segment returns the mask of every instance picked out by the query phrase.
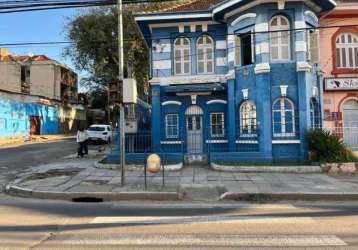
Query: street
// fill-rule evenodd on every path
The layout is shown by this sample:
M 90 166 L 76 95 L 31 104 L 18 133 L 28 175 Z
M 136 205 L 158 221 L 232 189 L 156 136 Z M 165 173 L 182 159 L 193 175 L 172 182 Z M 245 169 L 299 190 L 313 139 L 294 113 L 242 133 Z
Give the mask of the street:
M 306 203 L 302 202 L 270 204 L 231 203 L 135 202 L 83 203 L 15 198 L 2 195 L 0 199 L 0 249 L 145 249 L 236 249 L 240 247 L 259 249 L 266 246 L 270 249 L 286 249 L 290 247 L 316 247 L 320 249 L 358 249 L 358 203 Z
M 53 162 L 66 156 L 77 152 L 77 144 L 74 139 L 66 139 L 62 140 L 42 143 L 38 143 L 5 148 L 0 148 L 0 189 L 8 182 L 13 179 L 16 173 L 23 171 L 32 166 L 36 166 L 41 164 L 45 164 Z

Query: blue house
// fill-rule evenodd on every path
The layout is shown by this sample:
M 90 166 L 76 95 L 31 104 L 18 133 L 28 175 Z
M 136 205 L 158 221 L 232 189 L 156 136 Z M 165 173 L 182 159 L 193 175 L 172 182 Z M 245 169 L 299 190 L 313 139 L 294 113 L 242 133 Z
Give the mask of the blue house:
M 152 150 L 164 156 L 182 152 L 184 159 L 190 161 L 207 159 L 212 162 L 240 163 L 245 162 L 302 162 L 308 160 L 308 150 L 305 135 L 307 130 L 321 124 L 322 84 L 319 64 L 318 15 L 335 8 L 334 0 L 307 0 L 303 1 L 273 0 L 210 0 L 204 1 L 198 0 L 153 13 L 136 14 L 135 19 L 151 52 L 152 122 Z

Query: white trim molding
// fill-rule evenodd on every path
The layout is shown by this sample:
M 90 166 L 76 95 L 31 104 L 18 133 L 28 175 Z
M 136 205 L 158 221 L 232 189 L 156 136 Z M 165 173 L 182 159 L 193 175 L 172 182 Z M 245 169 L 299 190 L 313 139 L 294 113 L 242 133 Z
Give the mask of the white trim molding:
M 255 24 L 255 32 L 265 32 L 269 31 L 269 26 L 267 22 L 263 23 Z
M 256 51 L 255 50 L 256 54 L 257 55 L 264 53 L 269 53 L 269 43 L 267 42 L 263 42 L 255 45 L 256 49 L 255 47 Z
M 156 69 L 164 70 L 165 69 L 171 69 L 171 60 L 154 60 L 153 63 L 153 67 L 154 71 Z
M 182 141 L 162 141 L 159 143 L 167 145 L 173 145 L 176 144 L 174 145 L 181 144 L 182 144 Z
M 255 74 L 268 73 L 270 72 L 270 67 L 269 63 L 263 63 L 259 64 L 256 64 L 255 70 Z
M 195 13 L 189 14 L 189 13 L 187 14 L 169 14 L 165 15 L 161 14 L 155 15 L 149 15 L 137 16 L 134 18 L 136 22 L 137 21 L 141 21 L 160 20 L 181 19 L 200 18 L 211 18 L 213 14 L 209 13 Z
M 231 69 L 233 70 L 229 70 L 229 72 L 225 75 L 225 79 L 230 80 L 235 79 L 235 70 Z
M 227 41 L 225 40 L 217 40 L 216 43 L 216 48 L 217 50 L 222 49 L 227 49 Z
M 182 102 L 178 101 L 164 101 L 166 102 L 162 102 L 161 105 L 163 106 L 172 105 L 176 105 L 181 106 L 182 104 Z
M 312 68 L 312 67 L 308 62 L 304 61 L 298 61 L 297 64 L 297 71 L 303 71 L 310 72 Z
M 241 21 L 247 18 L 254 18 L 256 17 L 256 13 L 248 13 L 240 16 L 231 23 L 231 26 L 235 26 L 237 24 Z
M 170 53 L 171 51 L 171 44 L 169 43 L 163 43 L 157 42 L 153 42 L 153 53 L 157 54 L 164 53 Z
M 299 140 L 272 140 L 272 144 L 299 144 L 302 142 Z
M 236 144 L 258 144 L 258 141 L 256 140 L 236 140 Z
M 306 16 L 309 16 L 313 18 L 315 21 L 315 22 L 319 23 L 319 20 L 315 13 L 311 12 L 313 11 L 308 10 L 304 12 L 305 17 Z
M 295 44 L 295 51 L 298 52 L 306 52 L 307 50 L 307 43 L 304 41 L 296 41 Z
M 227 104 L 227 101 L 225 100 L 216 99 L 214 100 L 210 100 L 206 102 L 207 105 L 214 104 Z
M 294 22 L 295 28 L 296 29 L 305 29 L 306 28 L 306 24 L 305 21 L 296 21 Z
M 188 84 L 209 83 L 224 83 L 226 82 L 225 75 L 213 74 L 209 74 L 205 75 L 196 75 L 178 76 L 164 77 L 154 78 L 149 81 L 151 85 L 156 85 L 160 84 L 162 86 L 176 85 L 183 84 Z
M 187 22 L 163 23 L 159 23 L 149 24 L 149 27 L 152 32 L 153 29 L 160 28 L 177 27 L 178 27 L 179 24 L 181 24 L 185 26 L 196 25 L 206 26 L 206 29 L 208 25 L 214 24 L 218 24 L 218 22 L 212 21 L 208 21 L 198 22 L 192 21 L 194 22 Z M 204 32 L 208 30 L 202 30 Z
M 217 57 L 216 60 L 216 66 L 227 66 L 227 58 L 225 57 Z
M 225 139 L 221 140 L 206 140 L 206 143 L 209 144 L 217 144 L 228 143 L 228 140 L 223 140 Z

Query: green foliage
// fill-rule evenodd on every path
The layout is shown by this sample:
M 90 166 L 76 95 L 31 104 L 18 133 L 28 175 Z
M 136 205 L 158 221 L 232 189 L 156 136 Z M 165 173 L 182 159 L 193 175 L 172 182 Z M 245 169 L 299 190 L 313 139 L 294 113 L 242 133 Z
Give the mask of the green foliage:
M 352 151 L 344 144 L 342 140 L 335 135 L 328 131 L 321 129 L 313 129 L 308 132 L 307 136 L 309 145 L 309 149 L 311 153 L 311 160 L 315 161 L 324 162 L 351 162 L 357 160 Z
M 105 89 L 112 83 L 118 82 L 118 51 L 117 8 L 111 7 L 112 8 L 95 8 L 85 12 L 81 12 L 76 16 L 70 20 L 66 28 L 67 38 L 74 43 L 65 50 L 65 55 L 70 57 L 78 70 L 84 71 L 88 72 L 88 76 L 82 79 L 81 84 L 85 86 L 91 90 L 100 88 Z M 131 15 L 131 10 L 126 10 L 123 16 L 124 38 L 124 67 L 125 75 L 133 75 L 137 81 L 139 94 L 143 94 L 148 83 L 149 61 L 148 50 Z

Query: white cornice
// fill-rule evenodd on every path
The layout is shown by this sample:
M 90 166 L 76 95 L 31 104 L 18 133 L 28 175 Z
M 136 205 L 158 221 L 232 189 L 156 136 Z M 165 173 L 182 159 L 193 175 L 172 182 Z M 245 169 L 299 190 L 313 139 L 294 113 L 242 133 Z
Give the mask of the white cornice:
M 270 72 L 270 67 L 269 63 L 263 63 L 259 64 L 256 64 L 256 66 L 254 70 L 255 70 L 255 74 L 268 73 Z
M 163 23 L 149 24 L 150 31 L 151 30 L 154 28 L 161 28 L 174 27 L 178 27 L 180 25 L 188 26 L 193 25 L 207 25 L 218 24 L 218 22 L 212 21 L 206 21 L 200 22 L 197 21 L 193 22 L 183 22 L 167 23 Z
M 298 61 L 297 64 L 297 71 L 303 71 L 310 72 L 312 68 L 312 67 L 308 62 L 304 61 Z
M 176 14 L 169 14 L 163 15 L 163 13 L 160 14 L 156 15 L 149 15 L 137 16 L 135 17 L 135 21 L 153 21 L 162 20 L 181 19 L 202 18 L 211 18 L 213 14 L 209 13 L 194 13 L 180 14 L 174 13 Z
M 206 102 L 207 105 L 214 104 L 227 104 L 227 101 L 226 100 L 214 99 L 216 100 L 211 100 Z
M 304 12 L 305 16 L 310 16 L 318 23 L 319 23 L 319 19 L 318 18 L 315 14 L 316 13 L 311 12 L 313 11 L 308 10 Z
M 161 104 L 163 106 L 172 105 L 176 105 L 180 106 L 183 104 L 179 101 L 166 101 Z
M 225 14 L 224 17 L 225 20 L 231 16 L 232 16 L 247 10 L 260 4 L 271 3 L 277 3 L 277 0 L 256 0 L 241 7 L 231 11 Z M 311 0 L 286 0 L 286 3 L 291 2 L 303 2 L 309 6 L 317 12 L 321 12 L 321 8 Z M 239 0 L 235 1 L 230 1 L 226 3 L 228 5 L 225 7 L 229 7 L 233 4 L 240 2 Z M 213 15 L 222 10 L 214 11 L 220 7 L 226 5 L 224 4 L 220 6 L 219 6 L 215 9 L 214 8 Z M 333 3 L 335 1 L 329 0 Z
M 226 82 L 225 75 L 221 75 L 215 74 L 217 75 L 196 75 L 176 76 L 164 77 L 158 78 L 154 78 L 149 81 L 151 85 L 159 85 L 163 86 L 174 85 L 186 84 L 215 83 L 224 83 Z
M 256 13 L 248 13 L 240 16 L 231 23 L 231 26 L 234 26 L 241 21 L 247 18 L 254 18 L 256 17 Z

